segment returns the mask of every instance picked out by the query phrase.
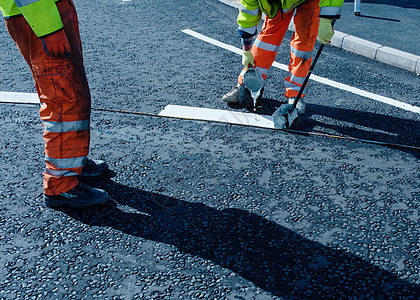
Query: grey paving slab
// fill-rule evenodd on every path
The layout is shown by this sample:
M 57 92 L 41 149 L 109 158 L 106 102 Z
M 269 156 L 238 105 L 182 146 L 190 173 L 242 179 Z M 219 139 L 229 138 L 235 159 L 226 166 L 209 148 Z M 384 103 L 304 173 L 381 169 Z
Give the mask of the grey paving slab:
M 420 60 L 420 56 L 415 55 L 403 52 L 402 51 L 387 47 L 381 47 L 377 49 L 375 60 L 386 63 L 409 70 L 409 71 L 416 72 L 416 68 Z
M 378 49 L 382 46 L 381 45 L 376 43 L 371 42 L 354 36 L 348 35 L 343 38 L 342 47 L 342 49 L 367 57 L 374 60 L 376 58 Z

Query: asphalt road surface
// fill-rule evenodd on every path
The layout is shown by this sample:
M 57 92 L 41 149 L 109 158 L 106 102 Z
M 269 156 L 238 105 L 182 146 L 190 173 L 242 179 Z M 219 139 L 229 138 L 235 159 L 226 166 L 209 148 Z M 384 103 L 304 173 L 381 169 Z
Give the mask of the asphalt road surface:
M 86 70 L 93 98 L 91 157 L 106 160 L 115 173 L 114 177 L 90 183 L 108 190 L 113 200 L 104 206 L 86 210 L 51 210 L 42 203 L 43 146 L 41 125 L 36 105 L 2 104 L 0 176 L 0 298 L 11 299 L 99 298 L 104 299 L 322 299 L 326 298 L 357 299 L 416 299 L 420 295 L 419 232 L 419 151 L 411 148 L 420 146 L 420 114 L 313 80 L 309 82 L 307 112 L 295 129 L 306 132 L 322 133 L 408 146 L 395 147 L 320 136 L 299 135 L 266 129 L 219 123 L 180 120 L 100 110 L 116 109 L 157 114 L 168 104 L 246 112 L 243 108 L 226 106 L 220 97 L 234 85 L 241 67 L 239 54 L 182 32 L 187 29 L 237 48 L 241 47 L 236 30 L 236 10 L 216 0 L 142 1 L 125 2 L 105 0 L 101 2 L 77 2 Z M 420 81 L 417 75 L 326 46 L 313 74 L 415 107 L 420 107 Z M 0 91 L 35 93 L 30 72 L 3 26 L 0 32 Z M 264 106 L 256 112 L 270 115 L 284 100 L 282 86 L 286 71 L 273 67 L 266 83 Z M 275 61 L 288 64 L 288 44 L 284 42 Z

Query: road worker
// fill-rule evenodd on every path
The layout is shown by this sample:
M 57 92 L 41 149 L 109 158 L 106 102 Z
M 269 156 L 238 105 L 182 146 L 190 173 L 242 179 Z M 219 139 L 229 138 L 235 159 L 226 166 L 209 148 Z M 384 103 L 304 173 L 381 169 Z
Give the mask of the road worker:
M 29 66 L 35 81 L 35 85 L 40 101 L 40 115 L 44 129 L 45 153 L 46 168 L 44 174 L 44 200 L 46 205 L 52 207 L 70 206 L 82 208 L 107 202 L 108 196 L 106 191 L 88 186 L 80 182 L 82 178 L 87 178 L 103 175 L 110 170 L 104 161 L 92 160 L 87 158 L 89 150 L 91 101 L 89 88 L 84 69 L 77 14 L 72 0 L 62 0 L 54 2 L 54 0 L 0 0 L 0 9 L 5 19 L 6 28 Z
M 279 47 L 294 15 L 294 21 L 295 31 L 290 42 L 290 54 L 289 73 L 284 80 L 285 94 L 289 104 L 293 103 L 308 72 L 312 61 L 312 53 L 318 35 L 320 42 L 325 44 L 329 43 L 334 33 L 331 24 L 332 20 L 340 17 L 344 0 L 241 0 L 241 6 L 237 19 L 239 36 L 241 36 L 243 48 L 242 63 L 244 67 L 238 78 L 238 83 L 233 89 L 223 96 L 222 100 L 228 103 L 238 103 L 243 77 L 246 71 L 251 65 L 266 79 L 268 71 L 275 59 Z M 263 12 L 266 16 L 262 29 L 253 44 L 253 38 L 257 32 L 257 27 L 262 17 Z M 305 110 L 305 104 L 303 100 L 299 100 L 296 109 L 299 114 L 303 114 Z M 302 94 L 302 98 L 307 95 Z

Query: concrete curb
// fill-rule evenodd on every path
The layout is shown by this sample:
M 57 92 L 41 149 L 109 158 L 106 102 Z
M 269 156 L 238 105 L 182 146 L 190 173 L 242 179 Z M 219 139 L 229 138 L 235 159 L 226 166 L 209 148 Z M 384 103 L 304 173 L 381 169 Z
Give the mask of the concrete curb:
M 383 45 L 371 42 L 336 30 L 331 42 L 331 45 L 338 48 L 363 56 L 379 62 L 394 66 L 420 75 L 420 56 L 388 47 Z M 240 0 L 218 0 L 221 2 L 238 9 L 240 8 Z M 289 25 L 289 31 L 295 31 L 293 21 Z
M 350 35 L 335 30 L 335 33 L 331 41 L 331 45 L 356 54 L 361 55 L 380 62 L 404 69 L 417 74 L 420 74 L 420 56 L 409 53 L 375 43 Z

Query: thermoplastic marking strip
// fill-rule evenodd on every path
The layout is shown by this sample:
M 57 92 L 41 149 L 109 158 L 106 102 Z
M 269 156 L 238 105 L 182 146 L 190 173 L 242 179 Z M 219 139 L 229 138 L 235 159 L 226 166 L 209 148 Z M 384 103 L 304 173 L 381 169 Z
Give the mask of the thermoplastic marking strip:
M 414 150 L 420 150 L 420 147 L 408 145 L 396 144 L 378 141 L 362 139 L 350 137 L 334 135 L 320 132 L 309 132 L 286 129 L 275 129 L 273 120 L 271 116 L 261 116 L 257 117 L 250 114 L 250 116 L 244 116 L 239 112 L 234 112 L 228 111 L 228 115 L 220 113 L 218 118 L 214 117 L 210 117 L 206 113 L 204 117 L 202 113 L 208 110 L 215 111 L 215 110 L 190 107 L 177 107 L 173 105 L 169 105 L 159 114 L 140 112 L 100 108 L 93 107 L 92 110 L 129 114 L 133 114 L 145 116 L 170 118 L 177 119 L 202 121 L 206 122 L 210 121 L 222 123 L 230 123 L 242 126 L 249 126 L 281 131 L 306 136 L 316 136 L 340 139 L 365 143 L 381 145 Z M 18 101 L 6 101 L 10 103 L 21 104 L 26 102 Z M 31 103 L 39 104 L 32 99 L 26 103 Z M 33 96 L 37 94 L 29 94 Z M 0 98 L 0 102 L 4 102 Z M 194 114 L 190 112 L 194 110 Z
M 159 116 L 178 118 L 183 118 L 191 120 L 200 120 L 227 123 L 274 129 L 274 125 L 273 118 L 270 116 L 231 111 L 216 109 L 194 107 L 174 105 L 167 105 L 159 114 Z
M 350 92 L 361 96 L 397 107 L 409 111 L 420 114 L 420 107 L 415 106 L 402 102 L 398 101 L 394 99 L 372 93 L 344 84 L 325 78 L 312 74 L 310 79 L 330 86 L 336 88 Z M 242 50 L 238 48 L 232 46 L 203 35 L 189 29 L 184 29 L 182 32 L 219 47 L 241 55 L 242 55 Z M 275 67 L 288 72 L 288 66 L 274 61 L 273 66 Z
M 0 92 L 0 102 L 13 103 L 25 103 L 32 104 L 39 103 L 39 99 L 37 94 L 35 93 L 30 93 L 10 92 Z

